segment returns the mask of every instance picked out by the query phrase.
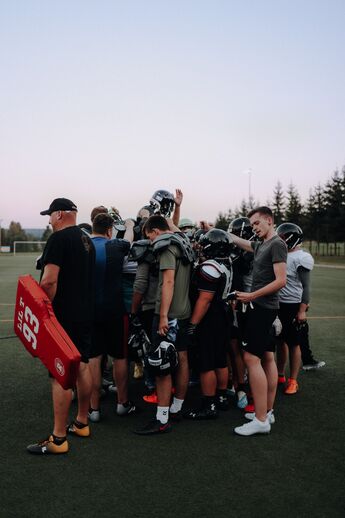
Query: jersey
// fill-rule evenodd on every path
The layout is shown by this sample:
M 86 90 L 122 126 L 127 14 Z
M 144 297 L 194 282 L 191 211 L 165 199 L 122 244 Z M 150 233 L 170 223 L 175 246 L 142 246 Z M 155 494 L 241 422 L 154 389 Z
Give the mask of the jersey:
M 281 289 L 279 293 L 279 302 L 286 303 L 301 303 L 303 291 L 303 287 L 299 272 L 300 269 L 304 269 L 310 271 L 313 269 L 314 261 L 311 254 L 301 249 L 295 249 L 287 254 L 287 281 L 286 286 Z
M 225 303 L 227 296 L 230 292 L 232 283 L 232 268 L 230 263 L 220 262 L 212 259 L 197 265 L 193 273 L 191 284 L 191 298 L 193 306 L 195 305 L 200 291 L 204 291 L 214 293 L 214 296 L 210 304 L 208 311 L 213 312 L 225 309 Z
M 113 316 L 122 316 L 125 312 L 122 283 L 124 258 L 128 253 L 130 246 L 129 241 L 121 239 L 113 239 L 109 240 L 104 237 L 93 237 L 92 240 L 94 244 L 96 252 L 95 283 L 95 315 L 97 321 L 103 321 L 107 320 Z

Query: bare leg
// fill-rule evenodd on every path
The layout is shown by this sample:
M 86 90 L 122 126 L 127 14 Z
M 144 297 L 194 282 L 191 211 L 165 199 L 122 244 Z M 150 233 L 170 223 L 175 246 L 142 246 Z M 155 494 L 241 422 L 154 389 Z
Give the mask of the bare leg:
M 54 423 L 53 434 L 59 437 L 62 437 L 66 436 L 66 429 L 68 422 L 68 418 L 69 410 L 72 398 L 72 391 L 63 389 L 59 383 L 54 379 L 51 380 L 52 390 L 53 407 L 54 415 Z
M 285 369 L 288 358 L 288 349 L 287 345 L 283 342 L 279 341 L 277 348 L 277 361 L 278 373 L 281 374 L 285 373 Z
M 290 357 L 290 377 L 296 380 L 297 380 L 298 375 L 301 367 L 301 350 L 299 345 L 289 349 Z
M 128 400 L 128 359 L 114 359 L 113 364 L 113 373 L 114 379 L 116 383 L 117 389 L 117 400 L 119 404 L 125 404 Z
M 76 418 L 80 422 L 84 424 L 88 424 L 88 413 L 92 388 L 92 378 L 89 364 L 81 362 L 79 368 L 77 379 L 78 406 L 78 413 Z
M 266 420 L 267 408 L 267 388 L 268 384 L 265 372 L 261 364 L 260 358 L 248 352 L 244 352 L 244 360 L 248 370 L 250 386 L 254 401 L 256 418 L 263 422 Z
M 235 363 L 236 371 L 237 377 L 236 375 L 236 380 L 238 384 L 244 384 L 245 374 L 245 367 L 241 352 L 239 345 L 238 339 L 232 339 L 231 342 L 231 346 L 233 354 L 233 358 Z
M 89 359 L 89 363 L 92 379 L 92 392 L 90 400 L 90 407 L 93 409 L 98 410 L 99 408 L 100 393 L 101 383 L 101 363 L 102 355 L 94 358 Z
M 201 372 L 200 375 L 200 381 L 202 394 L 205 396 L 215 396 L 216 392 L 217 384 L 217 379 L 216 374 L 214 370 L 210 370 L 212 371 Z
M 157 403 L 157 406 L 166 407 L 170 406 L 172 383 L 171 375 L 165 375 L 167 376 L 157 377 L 156 378 Z
M 266 375 L 267 381 L 267 410 L 273 409 L 277 388 L 278 376 L 278 372 L 276 363 L 274 359 L 274 352 L 265 352 L 262 362 L 262 365 Z
M 228 381 L 229 375 L 228 367 L 224 367 L 226 368 L 220 368 L 215 370 L 216 377 L 217 381 L 217 389 L 220 390 L 226 390 L 227 388 Z
M 176 398 L 184 400 L 187 392 L 189 377 L 189 371 L 187 351 L 178 352 L 179 360 L 178 368 L 177 370 L 176 377 L 175 396 Z

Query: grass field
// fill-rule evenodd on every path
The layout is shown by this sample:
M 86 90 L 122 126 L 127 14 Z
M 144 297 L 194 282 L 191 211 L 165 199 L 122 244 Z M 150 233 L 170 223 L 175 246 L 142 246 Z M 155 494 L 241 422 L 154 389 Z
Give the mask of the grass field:
M 34 457 L 26 453 L 26 445 L 46 436 L 51 429 L 52 419 L 49 381 L 45 370 L 38 360 L 32 358 L 16 338 L 3 338 L 13 335 L 12 320 L 17 276 L 26 273 L 33 273 L 34 255 L 0 256 L 0 331 L 2 426 L 1 468 L 2 494 L 0 502 L 0 518 L 82 517 L 159 518 L 182 516 L 188 518 L 230 516 L 234 518 L 279 517 L 344 517 L 344 418 L 344 399 L 345 269 L 316 267 L 313 273 L 312 307 L 309 316 L 314 356 L 326 361 L 326 367 L 318 371 L 300 373 L 300 393 L 290 397 L 279 394 L 275 408 L 276 422 L 270 435 L 246 438 L 233 435 L 232 429 L 243 422 L 241 411 L 234 407 L 213 422 L 197 423 L 185 421 L 175 425 L 172 434 L 150 437 L 135 436 L 131 431 L 150 417 L 154 409 L 142 402 L 142 383 L 133 381 L 130 388 L 132 398 L 143 408 L 141 414 L 120 418 L 113 413 L 114 402 L 109 396 L 104 403 L 105 420 L 92 426 L 92 437 L 88 439 L 71 438 L 69 454 L 65 456 Z M 189 392 L 187 404 L 199 397 L 197 388 Z

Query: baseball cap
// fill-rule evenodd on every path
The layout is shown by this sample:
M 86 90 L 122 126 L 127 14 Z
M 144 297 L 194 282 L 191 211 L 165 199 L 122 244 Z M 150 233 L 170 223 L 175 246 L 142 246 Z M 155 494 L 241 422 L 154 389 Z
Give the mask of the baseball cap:
M 77 207 L 71 200 L 64 198 L 58 198 L 53 200 L 48 209 L 41 212 L 39 213 L 42 215 L 51 215 L 52 212 L 59 211 L 77 211 Z

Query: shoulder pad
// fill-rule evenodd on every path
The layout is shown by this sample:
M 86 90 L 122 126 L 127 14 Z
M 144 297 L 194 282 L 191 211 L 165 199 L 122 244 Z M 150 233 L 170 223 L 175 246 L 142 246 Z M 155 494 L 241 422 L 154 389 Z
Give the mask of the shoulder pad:
M 140 263 L 145 261 L 151 263 L 154 258 L 152 252 L 152 248 L 150 240 L 146 239 L 144 240 L 140 240 L 133 242 L 128 256 L 128 261 L 135 261 Z
M 203 262 L 200 267 L 200 272 L 202 276 L 211 281 L 213 281 L 218 280 L 221 276 L 223 272 L 221 270 L 220 266 L 216 261 L 212 260 L 208 260 L 204 262 Z
M 314 266 L 314 261 L 313 257 L 309 253 L 302 250 L 299 258 L 299 262 L 301 266 L 308 270 L 312 270 Z
M 189 238 L 183 234 L 177 233 L 165 233 L 158 236 L 153 242 L 153 254 L 158 255 L 168 248 L 171 245 L 176 245 L 180 250 L 182 254 L 181 259 L 184 264 L 188 264 L 193 263 L 195 258 L 194 253 Z

